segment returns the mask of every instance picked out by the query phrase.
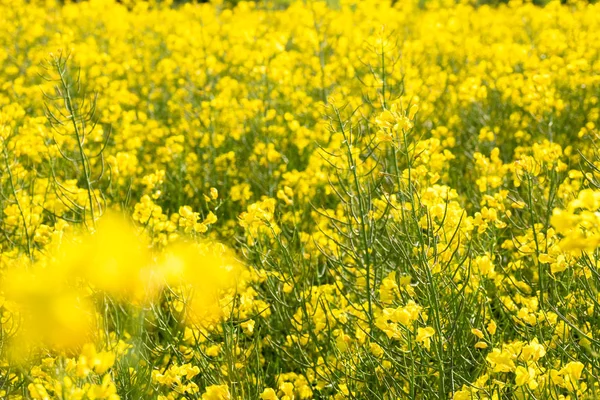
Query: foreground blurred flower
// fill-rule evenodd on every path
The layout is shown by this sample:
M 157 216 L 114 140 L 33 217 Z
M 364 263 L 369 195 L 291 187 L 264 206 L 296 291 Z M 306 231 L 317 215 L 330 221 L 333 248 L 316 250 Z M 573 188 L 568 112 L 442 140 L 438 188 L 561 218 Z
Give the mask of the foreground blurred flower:
M 71 351 L 90 341 L 96 327 L 93 300 L 96 294 L 107 295 L 116 300 L 136 304 L 153 302 L 166 287 L 177 293 L 182 294 L 186 321 L 195 325 L 216 322 L 223 314 L 219 296 L 225 289 L 232 288 L 235 281 L 235 272 L 240 270 L 238 262 L 225 246 L 214 243 L 179 243 L 159 254 L 157 263 L 152 259 L 148 244 L 141 239 L 135 228 L 122 218 L 115 215 L 107 215 L 99 221 L 96 232 L 72 237 L 56 250 L 58 254 L 47 264 L 30 267 L 23 265 L 8 270 L 0 283 L 0 287 L 6 299 L 6 307 L 13 312 L 18 325 L 14 333 L 12 351 L 16 358 L 24 358 L 30 350 L 47 349 L 62 351 Z
M 150 295 L 155 294 L 157 288 L 152 285 L 152 273 L 150 267 L 150 255 L 147 244 L 137 234 L 133 226 L 122 217 L 115 214 L 107 214 L 98 223 L 96 232 L 72 239 L 60 248 L 60 253 L 55 268 L 66 270 L 69 275 L 84 278 L 95 290 L 99 290 L 119 299 L 139 302 L 148 299 Z
M 2 280 L 1 287 L 7 300 L 16 314 L 20 325 L 18 330 L 10 342 L 12 356 L 17 359 L 26 358 L 29 352 L 41 347 L 65 351 L 75 348 L 88 340 L 94 328 L 94 312 L 93 307 L 85 291 L 80 288 L 67 285 L 65 277 L 52 268 L 35 266 L 28 270 L 17 269 L 8 271 Z
M 157 274 L 164 277 L 165 283 L 170 287 L 182 293 L 186 307 L 185 314 L 187 322 L 193 325 L 201 325 L 213 322 L 222 316 L 223 311 L 220 302 L 222 291 L 234 287 L 236 275 L 240 272 L 240 264 L 229 250 L 221 244 L 207 242 L 198 244 L 186 243 L 178 243 L 167 249 L 161 256 L 157 269 Z

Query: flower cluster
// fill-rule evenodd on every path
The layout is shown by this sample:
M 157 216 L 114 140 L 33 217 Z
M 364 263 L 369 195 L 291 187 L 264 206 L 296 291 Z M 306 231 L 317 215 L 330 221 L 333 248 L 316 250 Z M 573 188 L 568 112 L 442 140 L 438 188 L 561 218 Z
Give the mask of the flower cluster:
M 575 399 L 600 397 L 598 354 L 600 350 L 600 133 L 600 5 L 578 0 L 538 2 L 512 0 L 493 6 L 467 0 L 213 1 L 209 3 L 134 0 L 44 1 L 0 1 L 0 298 L 0 399 L 116 400 L 121 399 L 287 400 L 310 399 Z

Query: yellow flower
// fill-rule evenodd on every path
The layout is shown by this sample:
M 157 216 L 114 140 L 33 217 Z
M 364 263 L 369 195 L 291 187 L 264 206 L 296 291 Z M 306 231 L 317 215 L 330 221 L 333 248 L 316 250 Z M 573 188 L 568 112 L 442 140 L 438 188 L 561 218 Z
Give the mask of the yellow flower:
M 473 395 L 471 391 L 467 389 L 463 389 L 454 393 L 452 399 L 455 400 L 473 400 Z
M 546 353 L 544 346 L 540 344 L 535 337 L 528 345 L 524 346 L 522 350 L 520 355 L 520 359 L 526 362 L 534 361 L 535 362 L 542 358 Z
M 582 372 L 584 368 L 584 364 L 578 361 L 571 361 L 573 362 L 569 362 L 566 366 L 561 369 L 561 374 L 567 376 L 573 381 L 579 380 L 581 378 Z
M 483 339 L 484 337 L 483 332 L 481 330 L 474 328 L 472 330 L 471 328 L 471 333 L 472 333 L 480 339 Z
M 277 396 L 275 391 L 271 388 L 265 388 L 260 396 L 260 398 L 263 400 L 279 400 L 278 396 Z
M 227 385 L 212 385 L 207 387 L 205 393 L 201 395 L 202 400 L 230 400 L 231 396 Z
M 416 339 L 419 343 L 423 344 L 424 347 L 429 350 L 430 348 L 431 338 L 435 334 L 435 330 L 431 327 L 428 327 L 424 328 L 418 328 Z
M 494 372 L 509 372 L 514 371 L 515 367 L 512 355 L 508 351 L 495 348 L 489 353 L 486 359 L 492 366 Z
M 291 399 L 293 398 L 294 386 L 291 382 L 284 382 L 279 386 L 279 390 L 284 394 L 284 398 Z
M 249 336 L 250 336 L 254 333 L 255 320 L 250 320 L 246 321 L 241 324 L 242 329 L 243 329 L 245 334 Z
M 490 335 L 494 335 L 496 333 L 497 327 L 497 326 L 494 320 L 491 320 L 488 324 L 487 326 L 487 330 Z
M 78 375 L 82 377 L 86 377 L 91 369 L 98 374 L 102 375 L 110 368 L 112 367 L 115 361 L 115 353 L 109 351 L 101 352 L 97 352 L 95 346 L 89 343 L 83 346 L 77 365 Z
M 535 371 L 532 367 L 528 367 L 518 366 L 515 371 L 516 376 L 515 380 L 516 386 L 521 386 L 527 384 L 531 390 L 535 389 L 539 385 L 535 379 Z

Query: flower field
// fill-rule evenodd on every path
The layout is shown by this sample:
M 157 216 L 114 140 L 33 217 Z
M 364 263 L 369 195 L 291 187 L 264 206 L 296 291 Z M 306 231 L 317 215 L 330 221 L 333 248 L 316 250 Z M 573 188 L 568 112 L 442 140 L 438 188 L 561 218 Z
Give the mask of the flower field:
M 457 0 L 368 0 L 182 3 L 100 0 L 76 2 L 0 0 L 0 399 L 120 400 L 485 399 L 597 399 L 600 391 L 600 4 L 551 1 L 543 6 L 516 0 L 494 6 Z

